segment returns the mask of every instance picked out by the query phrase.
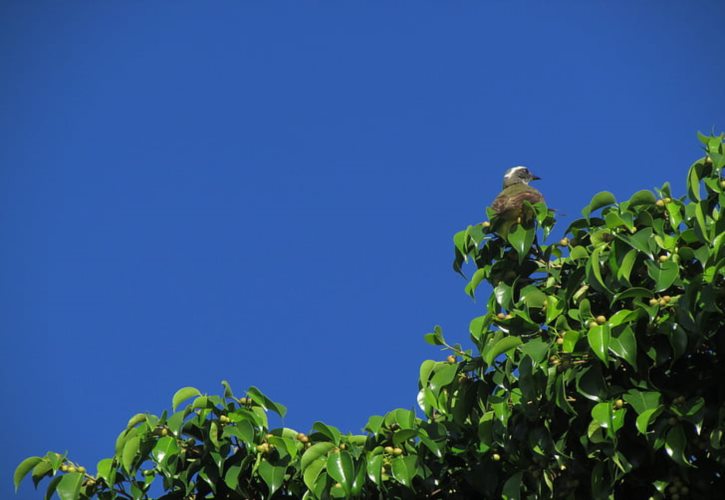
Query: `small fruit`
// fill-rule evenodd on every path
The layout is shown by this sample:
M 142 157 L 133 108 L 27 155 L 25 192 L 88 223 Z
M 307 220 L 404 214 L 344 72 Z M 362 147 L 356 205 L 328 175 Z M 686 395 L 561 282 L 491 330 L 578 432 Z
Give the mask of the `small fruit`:
M 558 339 L 557 337 L 556 344 L 559 345 L 563 345 L 564 341 L 565 340 L 561 337 L 559 337 Z
M 649 305 L 651 306 L 655 306 L 658 305 L 659 301 L 659 300 L 655 298 L 651 298 L 649 301 Z
M 599 325 L 598 324 L 596 321 L 596 320 L 590 320 L 588 323 L 589 328 L 593 328 Z
M 501 312 L 500 312 L 495 316 L 500 320 L 506 319 L 505 318 L 505 314 Z
M 77 472 L 81 473 L 85 473 L 86 472 L 86 468 L 84 466 L 81 466 L 77 467 Z
M 501 460 L 501 458 L 500 454 L 496 453 L 493 453 L 491 458 L 492 458 L 493 461 L 497 462 Z
M 166 436 L 169 434 L 169 431 L 166 427 L 162 428 L 160 432 L 161 436 L 165 437 Z
M 69 466 L 65 464 L 62 464 L 60 468 L 60 470 L 64 472 L 68 472 Z
M 347 449 L 347 445 L 346 443 L 342 443 L 339 445 L 339 449 L 341 450 L 345 450 Z
M 658 304 L 661 306 L 663 306 L 667 305 L 667 302 L 662 298 L 661 298 L 658 300 Z
M 483 221 L 481 225 L 485 228 L 489 228 L 491 225 L 492 224 L 488 221 Z
M 401 448 L 397 447 L 393 449 L 393 455 L 398 456 L 399 456 L 403 454 L 403 450 Z
M 457 358 L 453 355 L 449 355 L 446 359 L 446 361 L 450 364 L 455 364 L 457 360 L 455 359 Z
M 725 179 L 724 179 L 720 181 L 720 187 L 723 189 L 725 189 Z
M 658 199 L 655 203 L 656 206 L 660 208 L 663 208 L 665 204 L 665 203 L 662 199 Z
M 624 405 L 624 401 L 621 399 L 617 399 L 614 404 L 615 408 L 617 409 L 621 409 Z
M 230 419 L 225 415 L 221 415 L 219 419 L 221 423 L 226 423 L 230 422 Z
M 77 468 L 76 467 L 71 465 L 67 467 L 67 472 L 72 473 L 77 472 Z
M 606 323 L 607 319 L 605 316 L 601 315 L 600 315 L 595 318 L 597 324 L 602 325 Z
M 509 313 L 507 315 L 506 313 L 505 319 L 508 320 L 512 319 L 513 317 L 513 315 Z
M 563 247 L 567 247 L 570 245 L 570 241 L 568 238 L 564 237 L 559 241 L 559 245 Z
M 665 197 L 663 200 L 664 203 L 667 204 L 672 202 L 672 199 L 669 197 Z
M 388 454 L 393 454 L 394 450 L 395 449 L 391 446 L 387 446 L 384 448 L 384 452 Z
M 243 397 L 242 398 L 238 398 L 240 399 L 238 400 L 241 405 L 245 405 L 245 406 L 249 404 L 250 402 L 249 398 Z
M 667 255 L 660 255 L 658 258 L 659 262 L 662 263 L 663 263 L 669 260 L 669 256 Z
M 662 301 L 663 300 L 666 302 L 664 303 L 669 303 L 671 300 L 671 296 L 667 295 L 666 295 L 662 297 Z

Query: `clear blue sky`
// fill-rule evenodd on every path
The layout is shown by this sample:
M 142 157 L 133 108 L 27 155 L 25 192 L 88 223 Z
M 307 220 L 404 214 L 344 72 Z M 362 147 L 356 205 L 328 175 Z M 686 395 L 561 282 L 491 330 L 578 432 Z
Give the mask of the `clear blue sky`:
M 0 373 L 2 403 L 0 497 L 12 498 L 11 471 L 27 455 L 66 450 L 94 471 L 96 460 L 112 455 L 115 438 L 132 413 L 167 409 L 174 390 L 186 385 L 217 393 L 224 378 L 239 392 L 253 384 L 290 409 L 285 424 L 306 431 L 316 419 L 358 433 L 370 415 L 415 404 L 418 367 L 424 359 L 446 357 L 421 337 L 439 323 L 449 339 L 468 345 L 467 324 L 483 310 L 463 293 L 464 281 L 451 271 L 452 233 L 482 219 L 507 167 L 523 163 L 544 179 L 538 184 L 550 205 L 563 213 L 560 233 L 596 191 L 609 190 L 621 198 L 670 180 L 681 195 L 687 166 L 701 154 L 695 132 L 725 129 L 724 3 L 719 1 L 523 2 L 189 2 L 95 1 L 55 2 L 7 0 L 0 3 Z M 16 498 L 38 498 L 28 481 Z

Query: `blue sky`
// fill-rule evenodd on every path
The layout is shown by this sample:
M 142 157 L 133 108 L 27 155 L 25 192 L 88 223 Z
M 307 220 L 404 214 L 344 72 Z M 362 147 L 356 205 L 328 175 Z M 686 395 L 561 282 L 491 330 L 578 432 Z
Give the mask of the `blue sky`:
M 65 450 L 94 471 L 96 460 L 112 455 L 115 437 L 136 411 L 162 412 L 177 388 L 189 385 L 217 393 L 224 378 L 239 392 L 253 384 L 290 409 L 284 424 L 307 431 L 316 419 L 358 433 L 370 415 L 414 405 L 419 363 L 447 356 L 423 341 L 423 335 L 439 323 L 450 340 L 468 345 L 467 322 L 484 310 L 463 293 L 464 281 L 451 271 L 453 233 L 482 219 L 507 167 L 524 163 L 543 179 L 537 185 L 562 216 L 556 238 L 596 191 L 610 190 L 621 199 L 669 180 L 681 195 L 687 166 L 701 154 L 695 132 L 725 129 L 723 2 L 560 2 L 139 2 L 30 2 L 17 0 L 0 2 L 0 332 L 0 398 L 2 402 L 0 497 L 12 498 L 11 471 L 24 456 Z M 16 498 L 38 498 L 28 482 Z

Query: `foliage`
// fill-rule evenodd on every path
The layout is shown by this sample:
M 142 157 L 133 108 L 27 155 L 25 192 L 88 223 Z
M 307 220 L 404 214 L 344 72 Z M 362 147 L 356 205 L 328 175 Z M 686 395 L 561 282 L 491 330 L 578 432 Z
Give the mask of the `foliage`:
M 469 323 L 473 349 L 447 345 L 439 326 L 425 340 L 453 352 L 445 361 L 426 360 L 420 367 L 418 402 L 421 414 L 401 408 L 369 419 L 363 435 L 344 435 L 334 427 L 317 421 L 307 435 L 288 428 L 269 429 L 267 411 L 284 415 L 287 410 L 253 387 L 238 399 L 225 381 L 222 396 L 208 396 L 189 386 L 175 393 L 171 413 L 134 415 L 116 441 L 114 456 L 100 460 L 93 474 L 56 452 L 24 460 L 15 471 L 15 485 L 29 474 L 35 484 L 48 477 L 47 496 L 55 492 L 62 498 L 145 498 L 153 482 L 161 483 L 166 498 L 248 498 L 293 496 L 307 498 L 377 497 L 390 498 L 561 498 L 709 497 L 725 490 L 725 369 L 721 358 L 725 352 L 725 195 L 723 137 L 700 136 L 708 154 L 689 167 L 686 197 L 674 198 L 667 183 L 655 193 L 643 190 L 620 203 L 608 192 L 596 194 L 559 242 L 539 245 L 538 236 L 547 237 L 554 226 L 553 212 L 540 203 L 532 207 L 537 217 L 533 227 L 516 226 L 503 242 L 485 222 L 455 234 L 456 270 L 471 262 L 476 268 L 465 290 L 473 298 L 484 280 L 494 287 L 484 314 Z

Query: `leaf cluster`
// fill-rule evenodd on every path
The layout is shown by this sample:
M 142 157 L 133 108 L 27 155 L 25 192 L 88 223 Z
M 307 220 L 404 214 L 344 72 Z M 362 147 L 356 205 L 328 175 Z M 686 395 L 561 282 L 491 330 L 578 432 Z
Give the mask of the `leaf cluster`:
M 707 153 L 687 171 L 687 196 L 674 198 L 669 185 L 639 192 L 619 203 L 609 192 L 597 193 L 557 243 L 543 244 L 555 226 L 554 212 L 541 203 L 527 207 L 536 215 L 500 237 L 485 222 L 454 235 L 456 272 L 474 268 L 465 290 L 473 298 L 484 281 L 492 288 L 484 314 L 470 321 L 471 349 L 447 343 L 440 326 L 424 338 L 450 353 L 444 361 L 423 361 L 419 372 L 418 412 L 402 408 L 369 419 L 362 435 L 343 434 L 336 428 L 318 421 L 307 434 L 287 428 L 269 429 L 268 410 L 283 416 L 287 410 L 253 386 L 239 399 L 225 381 L 222 396 L 206 395 L 189 386 L 175 393 L 170 413 L 135 415 L 116 441 L 114 456 L 99 461 L 94 475 L 56 452 L 24 460 L 15 471 L 15 485 L 29 475 L 35 484 L 49 477 L 46 496 L 58 493 L 61 498 L 148 498 L 152 484 L 160 484 L 166 498 L 442 498 L 648 498 L 712 497 L 725 489 L 725 311 L 725 196 L 723 136 L 700 136 Z

